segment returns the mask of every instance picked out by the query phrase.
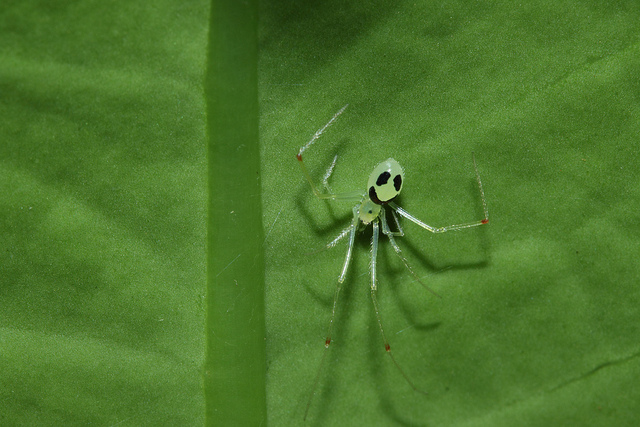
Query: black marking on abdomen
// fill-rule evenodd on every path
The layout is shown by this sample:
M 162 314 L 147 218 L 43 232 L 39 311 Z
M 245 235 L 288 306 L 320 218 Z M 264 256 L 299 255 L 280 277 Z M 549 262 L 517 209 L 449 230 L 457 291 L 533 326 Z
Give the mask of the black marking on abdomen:
M 373 203 L 380 205 L 384 205 L 388 203 L 394 199 L 397 195 L 388 200 L 383 201 L 379 199 L 379 198 L 376 191 L 374 186 L 369 187 L 369 197 Z
M 381 186 L 387 183 L 390 177 L 390 173 L 387 171 L 385 171 L 378 176 L 376 183 L 377 186 Z
M 399 174 L 395 176 L 393 180 L 394 184 L 394 187 L 397 192 L 399 192 L 401 188 L 402 184 L 402 178 L 400 174 Z
M 369 190 L 369 197 L 373 203 L 374 202 L 376 204 L 381 205 L 384 203 L 378 198 L 377 193 L 374 186 L 371 186 Z

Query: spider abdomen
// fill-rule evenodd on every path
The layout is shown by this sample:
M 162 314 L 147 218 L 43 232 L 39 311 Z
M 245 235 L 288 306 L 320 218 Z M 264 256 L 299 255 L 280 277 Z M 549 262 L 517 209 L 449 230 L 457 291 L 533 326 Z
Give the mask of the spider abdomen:
M 395 198 L 401 191 L 404 179 L 404 173 L 402 168 L 398 162 L 391 157 L 376 166 L 369 178 L 367 186 L 367 192 L 372 202 L 381 205 L 387 203 Z

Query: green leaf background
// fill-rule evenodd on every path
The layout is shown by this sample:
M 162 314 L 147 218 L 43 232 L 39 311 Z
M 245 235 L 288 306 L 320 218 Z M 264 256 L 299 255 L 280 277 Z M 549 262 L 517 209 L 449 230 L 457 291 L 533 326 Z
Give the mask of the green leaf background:
M 336 192 L 361 188 L 375 164 L 392 156 L 405 167 L 405 185 L 398 203 L 425 222 L 438 226 L 479 218 L 482 213 L 474 182 L 471 153 L 475 152 L 492 217 L 488 227 L 434 236 L 407 222 L 399 243 L 417 272 L 443 298 L 437 299 L 418 286 L 383 238 L 379 261 L 379 300 L 385 329 L 398 362 L 427 396 L 413 392 L 385 355 L 369 296 L 368 267 L 369 230 L 357 237 L 354 260 L 339 305 L 333 343 L 309 412 L 307 425 L 632 425 L 638 418 L 639 331 L 638 288 L 640 177 L 637 164 L 640 129 L 640 7 L 636 1 L 594 2 L 307 2 L 281 1 L 260 4 L 259 83 L 263 240 L 266 270 L 267 422 L 273 426 L 300 425 L 320 359 L 345 245 L 321 250 L 349 221 L 351 205 L 316 201 L 296 165 L 296 151 L 345 103 L 349 108 L 307 153 L 308 166 L 318 182 L 334 155 L 340 156 L 330 184 Z M 205 361 L 207 177 L 205 74 L 210 21 L 208 2 L 34 2 L 5 1 L 0 8 L 0 231 L 0 425 L 202 425 L 212 396 L 204 394 L 202 374 Z M 211 188 L 227 188 L 225 182 L 210 182 Z M 243 334 L 244 323 L 227 333 Z M 240 230 L 236 239 L 256 238 Z
M 205 416 L 201 374 L 204 350 L 206 182 L 205 105 L 202 88 L 205 61 L 208 8 L 207 2 L 130 2 L 6 1 L 0 7 L 0 228 L 0 426 L 68 425 L 202 425 Z

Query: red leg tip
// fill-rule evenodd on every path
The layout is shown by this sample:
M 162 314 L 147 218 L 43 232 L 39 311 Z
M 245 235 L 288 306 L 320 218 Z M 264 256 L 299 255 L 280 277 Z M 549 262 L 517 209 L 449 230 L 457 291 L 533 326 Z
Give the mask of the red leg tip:
M 302 157 L 301 154 L 297 154 L 297 156 L 296 156 L 298 160 L 298 161 L 302 161 Z
M 385 344 L 385 349 L 388 353 L 390 350 L 390 346 L 389 344 Z
M 480 222 L 483 224 L 487 224 L 489 221 L 489 219 L 484 219 Z

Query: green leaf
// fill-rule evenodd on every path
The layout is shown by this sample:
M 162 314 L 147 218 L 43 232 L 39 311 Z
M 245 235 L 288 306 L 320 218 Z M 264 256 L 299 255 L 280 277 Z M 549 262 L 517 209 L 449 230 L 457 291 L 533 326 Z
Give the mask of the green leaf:
M 383 237 L 378 261 L 381 316 L 397 361 L 428 397 L 413 391 L 385 354 L 369 295 L 369 229 L 356 240 L 354 260 L 338 305 L 333 340 L 309 413 L 308 425 L 633 425 L 639 417 L 635 379 L 640 372 L 638 264 L 640 185 L 638 139 L 640 132 L 640 9 L 637 2 L 531 2 L 523 3 L 443 2 L 359 3 L 325 2 L 311 6 L 297 2 L 265 3 L 261 17 L 261 84 L 264 223 L 267 240 L 268 417 L 271 425 L 301 425 L 323 350 L 336 283 L 345 255 L 345 243 L 329 250 L 319 250 L 350 223 L 351 204 L 315 200 L 296 163 L 296 151 L 347 102 L 350 106 L 305 154 L 305 162 L 318 183 L 336 153 L 338 160 L 330 184 L 335 191 L 362 190 L 374 165 L 391 156 L 405 167 L 405 183 L 398 204 L 435 227 L 482 218 L 481 205 L 474 184 L 471 152 L 475 152 L 492 218 L 487 227 L 433 236 L 405 220 L 405 237 L 397 240 L 414 269 L 442 298 L 434 298 L 415 282 Z
M 433 297 L 414 281 L 383 237 L 378 259 L 380 311 L 396 360 L 428 397 L 412 391 L 385 354 L 369 296 L 369 230 L 358 236 L 353 262 L 339 303 L 332 343 L 309 413 L 308 425 L 633 425 L 638 418 L 639 234 L 638 136 L 640 132 L 640 7 L 636 1 L 491 3 L 467 1 L 416 2 L 262 2 L 259 39 L 260 145 L 255 144 L 255 84 L 230 106 L 249 115 L 230 117 L 228 134 L 247 133 L 246 151 L 208 159 L 221 169 L 207 167 L 207 115 L 210 139 L 225 137 L 215 130 L 214 100 L 202 83 L 215 66 L 240 73 L 234 62 L 207 63 L 207 36 L 220 29 L 206 2 L 6 2 L 0 10 L 0 241 L 0 425 L 190 425 L 264 422 L 262 297 L 262 254 L 266 263 L 266 387 L 268 425 L 301 425 L 324 346 L 335 285 L 344 257 L 344 245 L 321 251 L 350 221 L 351 204 L 320 202 L 313 197 L 294 157 L 298 150 L 345 103 L 349 108 L 305 155 L 317 183 L 336 154 L 340 155 L 330 183 L 335 192 L 361 189 L 375 164 L 392 156 L 405 167 L 405 184 L 398 203 L 423 221 L 438 226 L 479 218 L 482 213 L 474 182 L 471 152 L 475 152 L 491 215 L 488 227 L 434 236 L 404 221 L 405 237 L 398 240 L 411 266 L 442 298 Z M 216 363 L 213 331 L 251 349 L 229 366 Z M 228 230 L 237 240 L 206 243 L 207 221 Z M 252 29 L 223 20 L 239 33 L 225 40 L 227 48 L 256 37 Z M 237 384 L 242 392 L 225 397 L 224 386 Z M 227 299 L 211 299 L 220 283 Z M 227 180 L 237 166 L 238 188 Z M 207 200 L 220 210 L 207 217 Z M 255 26 L 255 13 L 241 19 Z
M 0 241 L 0 425 L 201 425 L 204 421 L 202 366 L 204 357 L 206 188 L 205 109 L 203 91 L 208 3 L 159 1 L 152 4 L 124 2 L 7 2 L 0 9 L 0 187 Z

